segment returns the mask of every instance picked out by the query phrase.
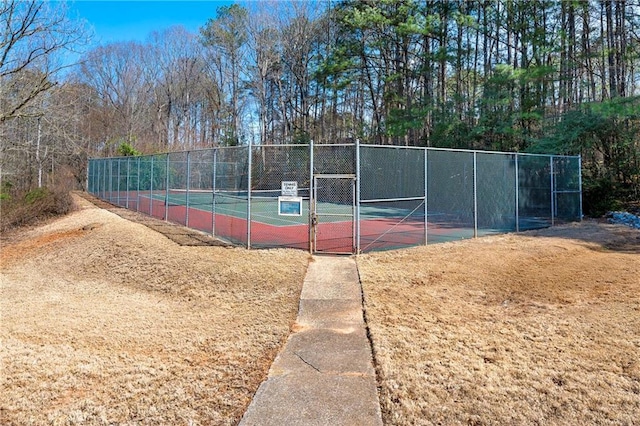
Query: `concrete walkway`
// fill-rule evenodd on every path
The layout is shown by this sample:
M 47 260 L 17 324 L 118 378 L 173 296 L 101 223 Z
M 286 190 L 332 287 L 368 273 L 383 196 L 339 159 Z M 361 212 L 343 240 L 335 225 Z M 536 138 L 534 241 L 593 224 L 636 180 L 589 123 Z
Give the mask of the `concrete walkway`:
M 267 380 L 261 384 L 241 422 L 241 426 L 258 425 L 361 425 L 374 426 L 382 423 L 370 345 L 367 338 L 362 309 L 362 297 L 355 260 L 347 257 L 319 257 L 313 258 L 304 281 L 297 322 L 284 347 L 272 364 Z

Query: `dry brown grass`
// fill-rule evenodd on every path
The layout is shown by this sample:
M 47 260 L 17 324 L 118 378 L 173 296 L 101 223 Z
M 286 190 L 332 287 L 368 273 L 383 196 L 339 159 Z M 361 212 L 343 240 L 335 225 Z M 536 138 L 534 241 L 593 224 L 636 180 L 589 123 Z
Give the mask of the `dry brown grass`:
M 4 240 L 2 245 L 0 275 L 1 348 L 0 423 L 4 425 L 57 424 L 234 424 L 239 420 L 288 334 L 297 312 L 299 294 L 309 255 L 293 250 L 250 251 L 217 247 L 181 247 L 154 231 L 78 200 L 84 208 L 66 217 Z
M 363 256 L 358 261 L 365 294 L 366 314 L 371 331 L 381 388 L 381 401 L 385 423 L 391 425 L 442 424 L 537 424 L 571 425 L 594 424 L 640 425 L 640 232 L 622 227 L 589 222 L 518 235 L 506 235 Z

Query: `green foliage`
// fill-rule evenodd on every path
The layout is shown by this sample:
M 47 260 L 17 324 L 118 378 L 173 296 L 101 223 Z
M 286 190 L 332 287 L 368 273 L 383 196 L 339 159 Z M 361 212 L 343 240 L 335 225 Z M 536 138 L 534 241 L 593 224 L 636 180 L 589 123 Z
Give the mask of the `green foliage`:
M 18 194 L 10 199 L 3 200 L 2 205 L 2 215 L 0 215 L 0 231 L 5 231 L 11 229 L 33 224 L 41 220 L 65 214 L 72 210 L 73 205 L 69 191 L 67 187 L 61 185 L 49 188 L 36 188 L 22 194 Z
M 216 9 L 217 15 L 216 19 L 209 19 L 205 27 L 201 29 L 201 34 L 202 40 L 205 45 L 214 46 L 224 49 L 230 52 L 235 51 L 246 42 L 247 38 L 245 23 L 248 16 L 248 10 L 242 6 L 237 4 L 233 4 L 229 6 L 221 6 Z
M 428 112 L 428 108 L 417 106 L 409 109 L 403 109 L 397 108 L 391 109 L 386 121 L 386 130 L 388 135 L 392 136 L 401 137 L 407 134 L 410 129 L 418 129 L 422 127 L 424 122 L 424 118 Z
M 221 145 L 224 146 L 234 147 L 240 145 L 239 140 L 236 134 L 232 132 L 221 137 Z
M 6 180 L 2 182 L 2 185 L 0 189 L 0 201 L 7 201 L 11 200 L 12 196 L 11 195 L 13 187 L 13 183 Z
M 481 113 L 478 124 L 474 130 L 476 137 L 482 141 L 482 145 L 498 150 L 508 150 L 517 146 L 515 128 L 515 107 L 514 102 L 518 78 L 517 71 L 507 65 L 497 65 L 492 76 L 485 83 L 483 94 L 478 106 Z
M 311 140 L 311 136 L 308 132 L 301 130 L 297 130 L 294 132 L 293 139 L 293 144 L 309 144 Z
M 28 204 L 32 204 L 39 200 L 43 199 L 44 198 L 48 195 L 48 191 L 46 187 L 42 187 L 40 188 L 36 188 L 27 192 L 24 197 L 25 202 Z
M 606 212 L 611 211 L 619 210 L 623 204 L 619 197 L 619 192 L 616 187 L 614 182 L 606 178 L 597 178 L 595 179 L 587 177 L 584 181 L 583 186 L 583 206 L 584 212 L 587 216 L 596 217 L 602 217 Z
M 470 148 L 474 138 L 477 139 L 477 135 L 473 133 L 479 129 L 470 127 L 468 123 L 459 119 L 454 115 L 449 115 L 449 113 L 440 113 L 434 115 L 435 120 L 434 128 L 432 134 L 432 146 L 443 148 L 457 148 L 466 149 Z M 446 114 L 446 119 L 440 119 Z
M 556 124 L 547 130 L 545 135 L 530 147 L 530 151 L 563 154 L 583 154 L 584 207 L 585 213 L 598 216 L 609 210 L 617 209 L 623 202 L 640 199 L 640 97 L 634 98 L 618 98 L 598 103 L 584 104 L 573 110 L 566 112 Z
M 121 156 L 138 156 L 142 155 L 142 153 L 134 148 L 131 143 L 127 142 L 123 142 L 118 146 L 117 153 Z
M 166 186 L 167 160 L 166 154 L 162 155 L 146 156 L 140 157 L 139 174 L 139 190 L 164 189 Z

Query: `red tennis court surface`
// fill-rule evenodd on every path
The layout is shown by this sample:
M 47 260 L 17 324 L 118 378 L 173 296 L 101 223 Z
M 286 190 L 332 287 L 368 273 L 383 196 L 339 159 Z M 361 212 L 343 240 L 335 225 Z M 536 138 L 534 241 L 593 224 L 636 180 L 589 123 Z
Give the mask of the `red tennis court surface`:
M 148 214 L 160 219 L 165 219 L 208 233 L 237 244 L 247 245 L 248 223 L 246 219 L 218 213 L 214 216 L 211 212 L 179 205 L 168 206 L 168 213 L 165 218 L 166 208 L 164 201 L 140 197 L 138 206 L 135 201 L 130 201 L 128 208 Z M 398 223 L 401 219 L 397 218 L 377 218 L 360 220 L 360 249 L 364 252 L 422 245 L 425 241 L 424 222 L 415 220 Z M 250 232 L 251 246 L 261 248 L 284 247 L 308 250 L 310 229 L 308 224 L 280 226 L 260 222 L 252 219 Z M 353 226 L 351 221 L 318 223 L 315 247 L 316 252 L 353 253 L 355 249 Z M 445 227 L 428 223 L 428 241 L 438 242 L 468 237 L 470 230 L 465 228 Z

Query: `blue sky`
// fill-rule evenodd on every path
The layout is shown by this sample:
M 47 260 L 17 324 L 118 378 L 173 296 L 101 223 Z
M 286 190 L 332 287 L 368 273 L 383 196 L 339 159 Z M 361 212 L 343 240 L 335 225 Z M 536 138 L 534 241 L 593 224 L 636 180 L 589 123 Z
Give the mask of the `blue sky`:
M 192 32 L 196 32 L 206 23 L 209 18 L 214 18 L 218 7 L 232 4 L 234 1 L 154 1 L 150 0 L 126 1 L 103 1 L 75 0 L 68 3 L 71 17 L 78 17 L 87 21 L 94 33 L 92 44 L 102 44 L 119 41 L 144 41 L 151 32 L 165 29 L 174 25 L 181 25 Z

